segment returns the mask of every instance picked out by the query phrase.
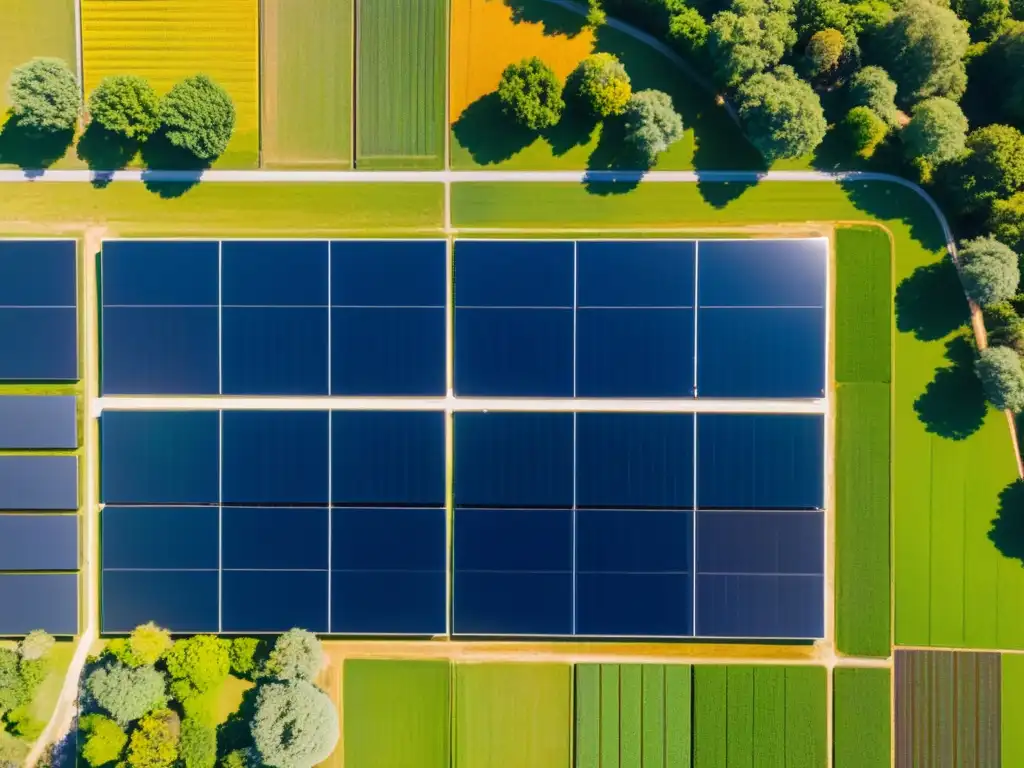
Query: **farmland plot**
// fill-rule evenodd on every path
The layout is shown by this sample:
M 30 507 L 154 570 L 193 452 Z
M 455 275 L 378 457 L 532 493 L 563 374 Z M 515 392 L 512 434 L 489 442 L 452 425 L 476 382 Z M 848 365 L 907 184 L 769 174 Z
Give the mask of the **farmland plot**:
M 357 12 L 357 166 L 361 169 L 388 168 L 442 168 L 444 163 L 445 128 L 446 32 L 446 0 L 360 0 Z
M 74 0 L 4 0 L 0 5 L 0 59 L 0 81 L 6 83 L 12 69 L 35 57 L 56 57 L 66 61 L 74 72 L 77 68 L 76 36 Z M 7 89 L 5 85 L 0 91 L 0 125 L 4 122 L 9 105 Z
M 862 668 L 836 668 L 834 674 L 834 768 L 889 768 L 891 761 L 890 671 L 886 669 Z

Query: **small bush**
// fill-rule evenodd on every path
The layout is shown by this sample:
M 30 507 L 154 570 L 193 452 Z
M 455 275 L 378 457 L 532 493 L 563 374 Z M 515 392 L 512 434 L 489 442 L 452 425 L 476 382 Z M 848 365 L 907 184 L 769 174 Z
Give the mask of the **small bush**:
M 47 724 L 32 717 L 26 705 L 22 705 L 7 714 L 6 719 L 8 726 L 12 733 L 26 741 L 33 742 L 39 737 Z
M 50 634 L 43 630 L 34 630 L 21 640 L 18 646 L 18 652 L 24 660 L 32 661 L 42 659 L 48 656 L 55 644 L 55 640 Z
M 257 764 L 256 759 L 252 754 L 251 750 L 247 749 L 238 749 L 227 754 L 221 762 L 221 768 L 252 768 Z
M 878 146 L 887 136 L 889 129 L 885 122 L 868 107 L 858 106 L 850 110 L 844 121 L 852 144 L 857 154 L 866 159 L 873 156 Z
M 1007 246 L 991 237 L 965 241 L 962 245 L 960 254 L 963 264 L 961 271 L 961 277 L 966 294 L 980 305 L 985 306 L 1011 299 L 1016 294 L 1020 280 L 1020 271 L 1017 255 Z
M 1016 413 L 1024 410 L 1024 371 L 1022 371 L 1020 358 L 1015 351 L 1007 347 L 995 346 L 982 351 L 975 365 L 976 372 L 982 383 L 987 398 L 991 404 L 1000 410 L 1009 410 Z
M 175 85 L 161 102 L 160 115 L 169 143 L 189 152 L 200 160 L 211 161 L 220 156 L 226 149 L 234 130 L 236 116 L 234 104 L 226 90 L 207 76 L 200 74 L 183 80 Z
M 268 671 L 274 676 L 282 680 L 303 680 L 312 681 L 316 676 L 323 665 L 323 649 L 321 643 L 314 634 L 302 629 L 292 629 L 278 637 L 268 661 Z
M 622 114 L 625 110 L 632 93 L 630 79 L 622 63 L 613 54 L 597 53 L 587 57 L 580 62 L 572 76 L 574 84 L 580 97 L 594 115 L 600 118 Z
M 128 741 L 128 737 L 120 726 L 112 720 L 102 715 L 96 714 L 90 714 L 82 717 L 79 722 L 79 728 L 86 736 L 82 750 L 82 756 L 89 765 L 95 768 L 118 761 Z
M 19 127 L 42 133 L 69 131 L 73 130 L 77 122 L 81 106 L 80 93 L 76 77 L 64 61 L 54 58 L 36 58 L 16 68 L 11 75 L 9 86 L 9 96 L 12 112 L 18 122 Z
M 536 56 L 510 65 L 503 72 L 497 93 L 505 113 L 527 128 L 536 131 L 547 129 L 558 123 L 565 106 L 562 94 L 562 85 L 552 69 Z
M 684 136 L 684 128 L 681 116 L 675 111 L 670 95 L 656 90 L 646 90 L 635 93 L 631 99 L 626 111 L 626 140 L 642 157 L 647 164 L 653 164 L 659 154 Z
M 154 664 L 174 645 L 169 631 L 159 627 L 153 621 L 135 628 L 130 635 L 129 643 L 133 654 L 139 665 L 150 665 Z

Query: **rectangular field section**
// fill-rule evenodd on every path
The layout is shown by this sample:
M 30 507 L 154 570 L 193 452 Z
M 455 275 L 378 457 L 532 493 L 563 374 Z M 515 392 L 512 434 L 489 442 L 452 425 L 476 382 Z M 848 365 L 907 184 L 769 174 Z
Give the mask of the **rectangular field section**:
M 12 69 L 36 57 L 44 56 L 62 58 L 74 72 L 77 68 L 76 36 L 74 0 L 3 0 L 0 7 L 3 22 L 0 26 L 0 78 L 6 83 Z M 4 123 L 9 105 L 7 87 L 0 89 L 0 124 Z
M 197 0 L 82 0 L 83 51 L 85 90 L 90 93 L 104 77 L 117 74 L 133 74 L 146 77 L 161 95 L 184 77 L 205 73 L 229 92 L 235 105 L 236 121 L 233 138 L 217 164 L 221 167 L 254 167 L 259 160 L 259 0 L 221 0 L 215 3 Z
M 572 701 L 572 666 L 560 664 L 458 664 L 455 669 L 454 768 L 569 768 L 571 763 Z
M 362 169 L 403 168 L 442 168 L 444 162 L 446 53 L 446 0 L 360 0 L 357 7 L 357 167 Z
M 265 0 L 263 7 L 262 92 L 263 159 L 266 166 L 345 168 L 351 167 L 354 9 L 353 0 Z
M 857 668 L 836 668 L 834 675 L 834 768 L 888 768 L 891 763 L 890 673 L 889 669 Z
M 448 768 L 450 757 L 450 667 L 447 661 L 350 660 L 344 664 L 344 764 L 346 768 Z

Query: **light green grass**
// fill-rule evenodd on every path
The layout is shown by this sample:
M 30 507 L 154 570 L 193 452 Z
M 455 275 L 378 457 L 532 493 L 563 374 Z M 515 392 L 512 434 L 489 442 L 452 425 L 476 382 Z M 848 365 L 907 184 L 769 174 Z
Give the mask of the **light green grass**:
M 455 670 L 455 768 L 571 768 L 572 704 L 572 666 L 559 664 L 457 664 Z M 351 765 L 346 762 L 347 768 L 359 768 Z
M 692 700 L 693 678 L 691 667 L 682 665 L 667 665 L 665 671 L 665 727 L 666 731 L 665 750 L 665 768 L 690 768 L 692 753 Z
M 403 661 L 347 660 L 344 667 L 344 763 L 347 768 L 448 768 L 450 757 L 450 667 L 447 661 Z
M 230 675 L 218 692 L 215 713 L 215 723 L 219 725 L 223 723 L 234 713 L 238 711 L 246 692 L 254 687 L 253 682 Z
M 1024 721 L 1024 656 L 1005 654 L 1001 658 L 1001 757 L 1003 766 L 1024 765 L 1024 738 L 1021 738 L 1021 725 Z
M 786 668 L 778 665 L 757 666 L 753 669 L 754 685 L 754 710 L 755 714 L 753 739 L 759 759 L 764 766 L 785 766 L 787 753 L 785 740 L 786 716 Z
M 270 167 L 329 168 L 351 168 L 354 7 L 352 0 L 264 0 L 262 22 L 263 45 L 262 50 L 263 67 L 261 96 L 263 164 Z
M 834 768 L 889 768 L 891 759 L 890 671 L 886 669 L 862 668 L 835 668 L 833 694 L 834 704 Z
M 828 748 L 827 735 L 826 669 L 820 667 L 785 667 L 785 743 L 787 768 L 819 768 L 826 765 Z
M 642 703 L 642 674 L 640 664 L 625 664 L 620 667 L 620 707 L 619 716 L 621 732 L 620 737 L 620 763 L 623 768 L 639 768 L 641 759 Z
M 447 53 L 447 17 L 445 0 L 358 0 L 357 101 L 357 165 L 360 169 L 405 168 L 441 168 L 444 163 L 445 96 Z
M 575 768 L 601 768 L 601 741 L 602 727 L 601 704 L 601 688 L 602 666 L 593 664 L 580 664 L 575 667 L 576 691 L 576 722 L 575 726 L 576 744 Z
M 642 753 L 642 768 L 664 768 L 665 764 L 665 666 L 649 664 L 642 667 L 642 683 L 643 687 L 642 708 L 642 730 L 643 734 Z
M 728 673 L 727 666 L 698 665 L 693 668 L 693 768 L 722 768 L 727 765 L 728 725 L 727 689 Z
M 10 105 L 6 86 L 11 70 L 35 57 L 56 57 L 64 60 L 77 73 L 75 0 L 1 0 L 0 5 L 0 81 L 5 85 L 0 91 L 0 124 L 4 121 Z
M 43 723 L 48 722 L 56 707 L 66 674 L 74 654 L 76 645 L 74 641 L 59 641 L 54 645 L 49 658 L 50 671 L 37 690 L 29 707 L 29 712 L 32 718 Z
M 835 376 L 837 382 L 889 382 L 891 378 L 891 342 L 893 322 L 892 305 L 892 250 L 887 233 L 877 227 L 841 227 L 836 232 L 836 297 L 835 320 L 836 331 Z
M 725 765 L 729 768 L 753 765 L 755 746 L 753 736 L 755 718 L 754 705 L 754 667 L 738 665 L 727 667 L 727 692 L 728 702 L 726 724 L 727 739 L 726 744 L 727 760 Z

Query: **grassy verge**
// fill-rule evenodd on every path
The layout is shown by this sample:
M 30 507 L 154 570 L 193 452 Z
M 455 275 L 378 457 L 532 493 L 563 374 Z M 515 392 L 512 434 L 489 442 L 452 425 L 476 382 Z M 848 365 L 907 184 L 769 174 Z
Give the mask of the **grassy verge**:
M 834 672 L 834 768 L 889 768 L 891 759 L 890 674 L 889 669 L 849 668 L 836 668 Z
M 1005 654 L 1001 657 L 1001 757 L 1003 766 L 1024 765 L 1024 743 L 1019 730 L 1024 719 L 1024 656 Z
M 64 682 L 65 677 L 75 651 L 76 643 L 72 641 L 60 641 L 55 644 L 50 655 L 50 671 L 38 689 L 30 705 L 30 713 L 33 719 L 43 723 L 48 722 L 54 711 Z

